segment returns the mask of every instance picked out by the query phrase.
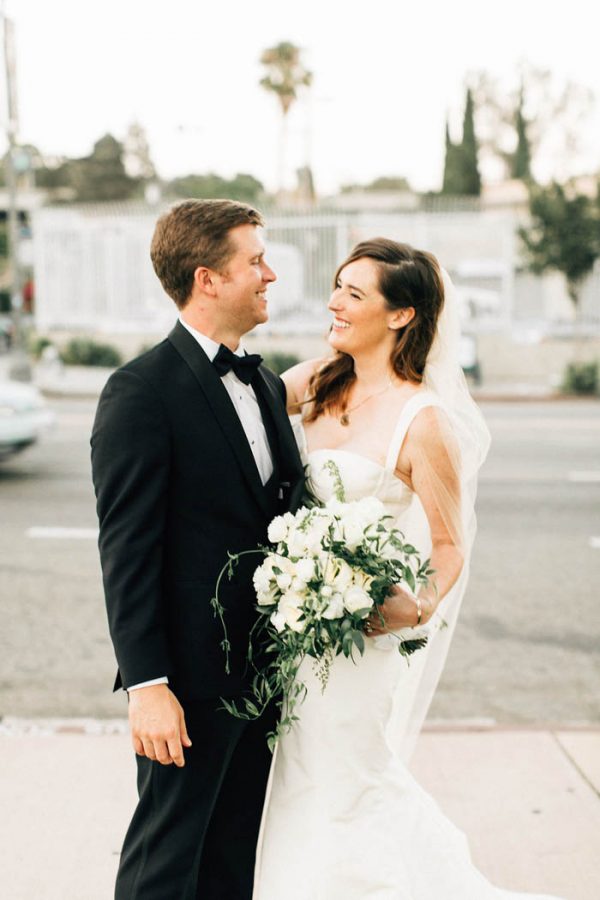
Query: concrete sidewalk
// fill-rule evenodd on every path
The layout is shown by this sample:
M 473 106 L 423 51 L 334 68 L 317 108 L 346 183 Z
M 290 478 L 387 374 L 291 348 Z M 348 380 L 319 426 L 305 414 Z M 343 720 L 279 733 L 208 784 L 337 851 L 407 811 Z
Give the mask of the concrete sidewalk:
M 412 768 L 418 781 L 431 793 L 449 817 L 467 834 L 476 864 L 496 885 L 515 890 L 552 893 L 568 900 L 598 900 L 600 896 L 600 730 L 528 730 L 467 727 L 445 724 L 430 724 L 419 740 Z M 7 900 L 110 900 L 121 842 L 135 802 L 135 768 L 125 722 L 28 722 L 6 719 L 0 723 L 0 791 L 2 814 L 2 837 L 0 841 L 0 895 Z

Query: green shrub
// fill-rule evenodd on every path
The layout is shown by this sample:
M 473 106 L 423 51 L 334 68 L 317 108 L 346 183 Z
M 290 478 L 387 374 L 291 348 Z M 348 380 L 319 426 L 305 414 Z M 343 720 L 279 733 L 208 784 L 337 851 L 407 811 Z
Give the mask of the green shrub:
M 111 345 L 97 342 L 91 339 L 81 338 L 75 338 L 70 340 L 61 354 L 61 358 L 65 364 L 74 365 L 108 367 L 118 367 L 122 361 L 121 355 L 117 349 Z
M 49 346 L 53 346 L 53 342 L 48 338 L 44 336 L 31 335 L 29 341 L 29 353 L 36 359 L 40 359 L 41 356 L 45 348 Z
M 262 353 L 264 364 L 276 373 L 280 374 L 295 365 L 301 361 L 297 355 L 283 352 Z
M 567 393 L 585 395 L 592 395 L 600 392 L 600 376 L 599 365 L 596 361 L 592 363 L 572 363 L 567 366 L 563 382 L 563 390 Z

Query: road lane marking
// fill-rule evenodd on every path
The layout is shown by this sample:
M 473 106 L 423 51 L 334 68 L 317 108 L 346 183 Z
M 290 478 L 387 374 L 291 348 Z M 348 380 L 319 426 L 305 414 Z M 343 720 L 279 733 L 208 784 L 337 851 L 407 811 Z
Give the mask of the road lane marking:
M 25 533 L 27 537 L 35 539 L 51 539 L 74 540 L 95 540 L 98 536 L 98 528 L 55 527 L 35 526 L 27 529 Z
M 589 539 L 589 546 L 593 549 L 599 549 L 600 551 L 600 536 L 591 536 Z
M 588 483 L 600 483 L 600 471 L 572 471 L 568 473 L 567 480 L 571 482 Z

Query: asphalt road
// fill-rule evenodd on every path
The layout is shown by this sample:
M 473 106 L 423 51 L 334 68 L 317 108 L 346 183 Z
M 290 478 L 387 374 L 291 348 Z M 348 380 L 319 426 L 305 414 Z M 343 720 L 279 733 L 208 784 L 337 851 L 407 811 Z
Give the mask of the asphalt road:
M 468 592 L 443 678 L 431 710 L 432 719 L 492 718 L 501 723 L 600 723 L 600 403 L 591 401 L 548 403 L 490 403 L 482 406 L 493 435 L 493 449 L 482 473 L 479 496 L 479 531 Z M 58 424 L 42 444 L 0 465 L 0 716 L 123 716 L 127 707 L 122 694 L 111 695 L 114 663 L 106 626 L 96 543 L 87 530 L 97 526 L 89 469 L 88 438 L 94 410 L 92 401 L 52 401 Z M 83 530 L 60 536 L 39 529 L 72 528 Z

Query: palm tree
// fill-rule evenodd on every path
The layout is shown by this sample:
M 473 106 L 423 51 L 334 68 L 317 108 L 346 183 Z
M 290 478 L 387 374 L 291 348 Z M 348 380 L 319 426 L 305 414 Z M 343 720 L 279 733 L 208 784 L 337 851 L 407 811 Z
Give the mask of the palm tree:
M 298 89 L 303 86 L 310 86 L 312 79 L 312 74 L 303 64 L 301 58 L 301 49 L 290 42 L 283 42 L 265 50 L 260 57 L 260 63 L 266 67 L 267 73 L 260 81 L 260 85 L 277 96 L 282 114 L 279 151 L 278 178 L 279 191 L 283 190 L 287 136 L 287 115 L 293 103 L 297 99 Z

